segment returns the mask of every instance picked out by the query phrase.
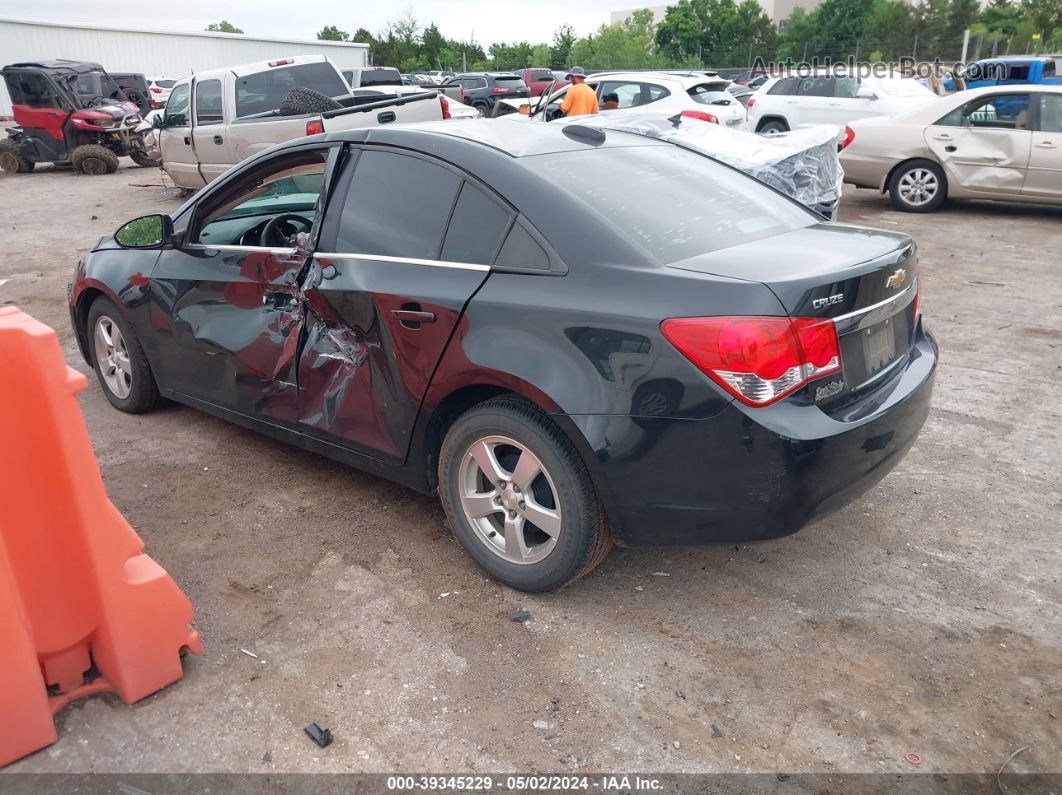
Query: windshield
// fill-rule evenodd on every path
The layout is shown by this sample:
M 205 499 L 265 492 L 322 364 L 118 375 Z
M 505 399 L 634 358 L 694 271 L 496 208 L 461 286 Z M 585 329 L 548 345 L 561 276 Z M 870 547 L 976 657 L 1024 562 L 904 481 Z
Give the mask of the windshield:
M 869 84 L 879 88 L 883 92 L 891 96 L 908 97 L 928 97 L 932 98 L 936 96 L 933 91 L 912 78 L 895 78 L 893 79 L 884 79 L 875 81 Z
M 703 156 L 674 146 L 634 146 L 542 155 L 540 173 L 611 221 L 619 231 L 663 262 L 669 263 L 806 227 L 818 222 L 809 212 L 753 179 Z
M 82 106 L 88 106 L 94 99 L 98 105 L 101 99 L 120 102 L 127 101 L 125 95 L 115 82 L 107 75 L 99 73 L 86 73 L 71 79 L 74 90 Z

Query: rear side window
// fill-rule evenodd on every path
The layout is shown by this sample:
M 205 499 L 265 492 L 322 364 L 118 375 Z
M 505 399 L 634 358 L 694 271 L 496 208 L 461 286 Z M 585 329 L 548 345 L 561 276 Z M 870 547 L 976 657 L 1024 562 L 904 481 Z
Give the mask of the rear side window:
M 206 80 L 208 81 L 197 82 L 195 88 L 195 99 L 196 121 L 197 125 L 207 125 L 221 123 L 223 119 L 221 80 Z
M 550 266 L 549 258 L 542 246 L 517 222 L 512 228 L 504 243 L 496 261 L 496 265 L 528 270 L 549 270 Z
M 728 92 L 723 84 L 702 84 L 691 87 L 688 91 L 689 96 L 696 102 L 700 104 L 711 105 L 728 105 L 732 103 L 733 99 L 733 95 Z
M 453 172 L 418 158 L 389 152 L 363 151 L 358 159 L 343 210 L 337 237 L 337 250 L 346 253 L 359 253 L 418 259 L 437 259 L 441 241 L 462 180 Z
M 800 78 L 782 78 L 766 92 L 771 95 L 791 95 L 795 93 L 796 88 L 800 82 Z
M 532 69 L 528 71 L 530 80 L 534 81 L 551 80 L 553 79 L 553 75 L 552 71 L 545 69 Z
M 509 224 L 510 214 L 480 190 L 465 181 L 449 224 L 440 259 L 446 261 L 490 265 Z
M 673 146 L 646 145 L 545 155 L 539 172 L 579 199 L 616 227 L 618 234 L 624 235 L 665 264 L 811 225 L 817 221 L 809 212 L 749 177 L 701 155 Z
M 331 64 L 322 62 L 275 68 L 238 78 L 236 82 L 236 114 L 238 118 L 276 110 L 281 106 L 289 90 L 296 86 L 306 86 L 333 98 L 349 95 L 349 87 Z
M 1028 80 L 1030 68 L 1029 64 L 1008 64 L 1006 80 Z
M 153 84 L 158 87 L 165 89 L 173 87 L 176 81 L 167 79 L 153 80 Z
M 832 97 L 834 94 L 834 87 L 835 79 L 831 76 L 813 76 L 802 79 L 797 92 L 799 96 L 816 97 Z
M 1054 76 L 1056 73 L 1056 65 L 1054 61 L 1047 61 L 1043 63 L 1043 68 L 1042 75 L 1045 77 Z

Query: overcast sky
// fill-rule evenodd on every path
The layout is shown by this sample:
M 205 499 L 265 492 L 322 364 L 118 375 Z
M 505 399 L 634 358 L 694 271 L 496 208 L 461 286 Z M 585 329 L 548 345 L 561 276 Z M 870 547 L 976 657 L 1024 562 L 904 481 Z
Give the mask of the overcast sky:
M 186 31 L 202 30 L 209 23 L 226 19 L 249 34 L 312 39 L 320 28 L 331 23 L 351 33 L 361 26 L 376 34 L 390 19 L 399 17 L 408 6 L 421 24 L 434 21 L 446 37 L 466 40 L 472 36 L 484 46 L 496 41 L 549 41 L 559 24 L 571 24 L 583 36 L 609 20 L 610 12 L 630 7 L 627 0 L 428 0 L 377 2 L 341 2 L 337 0 L 302 0 L 283 2 L 264 0 L 75 0 L 2 0 L 0 16 L 8 17 Z

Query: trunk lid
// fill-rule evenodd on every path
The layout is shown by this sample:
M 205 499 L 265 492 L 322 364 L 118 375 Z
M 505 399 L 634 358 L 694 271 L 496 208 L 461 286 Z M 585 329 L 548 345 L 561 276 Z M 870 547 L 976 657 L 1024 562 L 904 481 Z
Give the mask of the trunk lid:
M 834 399 L 872 385 L 906 358 L 912 344 L 916 324 L 918 268 L 915 243 L 909 236 L 886 231 L 838 224 L 817 224 L 771 237 L 760 239 L 674 263 L 670 267 L 759 282 L 773 291 L 791 318 L 832 318 L 840 345 L 843 382 L 829 378 L 811 383 L 816 402 Z

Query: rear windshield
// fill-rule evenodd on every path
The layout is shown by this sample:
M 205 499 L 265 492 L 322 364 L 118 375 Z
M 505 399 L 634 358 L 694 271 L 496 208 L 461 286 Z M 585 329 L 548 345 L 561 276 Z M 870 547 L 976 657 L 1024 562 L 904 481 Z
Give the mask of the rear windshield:
M 305 64 L 275 68 L 238 78 L 236 84 L 236 114 L 238 118 L 276 110 L 280 107 L 291 88 L 298 86 L 309 87 L 331 98 L 349 96 L 349 89 L 333 66 L 324 62 Z
M 380 68 L 378 69 L 366 69 L 361 71 L 360 85 L 363 87 L 367 86 L 386 85 L 403 85 L 401 75 L 397 69 L 389 68 Z
M 154 85 L 161 88 L 172 88 L 176 81 L 167 79 L 153 81 Z
M 708 158 L 672 145 L 623 147 L 543 155 L 539 172 L 610 220 L 619 230 L 662 262 L 670 263 L 747 242 L 780 234 L 815 224 L 817 220 L 807 211 L 753 179 Z
M 553 73 L 551 70 L 543 69 L 529 69 L 528 71 L 529 79 L 534 81 L 551 80 L 553 79 Z
M 726 90 L 726 84 L 720 83 L 713 83 L 711 84 L 701 84 L 691 87 L 688 91 L 689 96 L 695 101 L 701 104 L 712 105 L 730 105 L 733 101 L 733 97 L 731 93 Z
M 524 84 L 523 78 L 516 76 L 496 76 L 494 79 L 495 83 L 514 83 Z

